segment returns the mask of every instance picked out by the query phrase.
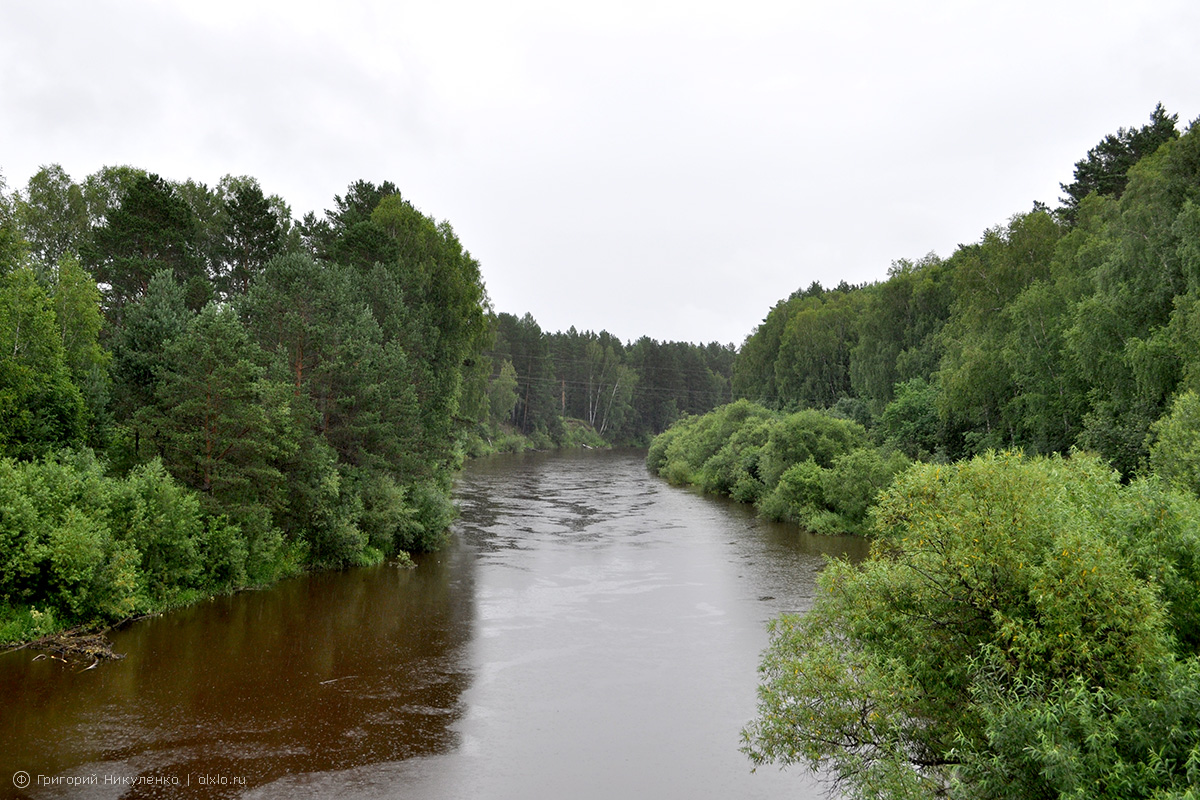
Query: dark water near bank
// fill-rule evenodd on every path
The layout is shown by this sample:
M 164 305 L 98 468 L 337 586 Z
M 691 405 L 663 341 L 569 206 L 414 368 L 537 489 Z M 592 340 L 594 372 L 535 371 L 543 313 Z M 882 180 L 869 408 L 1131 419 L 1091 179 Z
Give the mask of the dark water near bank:
M 760 798 L 822 796 L 804 775 L 767 768 L 753 774 L 739 750 L 739 729 L 753 716 L 757 659 L 766 642 L 765 621 L 781 612 L 806 609 L 823 554 L 863 556 L 862 540 L 811 536 L 754 519 L 745 509 L 668 486 L 645 471 L 640 452 L 509 456 L 469 464 L 457 491 L 462 511 L 451 546 L 409 570 L 383 567 L 309 576 L 132 624 L 112 637 L 124 660 L 84 671 L 21 652 L 0 655 L 0 796 L 16 793 L 10 776 L 18 769 L 30 774 L 29 797 L 169 797 L 554 798 Z M 73 788 L 62 780 L 96 780 Z

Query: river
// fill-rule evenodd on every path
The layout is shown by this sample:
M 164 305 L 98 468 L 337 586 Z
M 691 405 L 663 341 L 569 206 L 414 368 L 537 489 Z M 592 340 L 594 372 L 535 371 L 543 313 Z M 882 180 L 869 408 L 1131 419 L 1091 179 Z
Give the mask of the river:
M 469 464 L 455 489 L 461 512 L 448 548 L 420 558 L 416 570 L 387 566 L 301 576 L 264 590 L 223 597 L 129 625 L 112 634 L 114 649 L 127 657 L 83 670 L 18 650 L 0 656 L 0 795 L 42 797 L 450 798 L 818 798 L 824 791 L 800 770 L 752 769 L 738 749 L 740 728 L 754 715 L 757 659 L 766 642 L 765 623 L 779 613 L 807 609 L 824 555 L 863 557 L 866 543 L 859 539 L 815 536 L 759 520 L 743 507 L 670 486 L 646 472 L 641 451 L 498 456 Z M 8 777 L 20 770 L 31 784 L 20 793 Z

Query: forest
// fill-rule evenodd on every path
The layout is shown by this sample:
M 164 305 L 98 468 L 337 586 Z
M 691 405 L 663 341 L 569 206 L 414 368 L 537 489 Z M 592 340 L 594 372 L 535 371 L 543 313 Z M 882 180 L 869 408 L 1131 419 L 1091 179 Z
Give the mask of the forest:
M 669 480 L 753 503 L 761 514 L 826 533 L 857 532 L 872 537 L 871 557 L 862 565 L 834 562 L 822 573 L 811 613 L 776 619 L 762 665 L 758 716 L 744 731 L 744 750 L 757 764 L 805 764 L 821 771 L 849 798 L 1194 798 L 1200 782 L 1200 288 L 1200 123 L 1181 130 L 1160 104 L 1145 125 L 1107 135 L 1079 161 L 1057 209 L 1038 203 L 950 254 L 894 262 L 885 279 L 869 285 L 803 288 L 776 304 L 740 348 L 732 370 L 735 402 L 681 421 L 651 442 L 647 465 Z
M 605 332 L 545 334 L 529 314 L 521 318 L 492 310 L 477 264 L 450 226 L 421 213 L 391 182 L 355 181 L 326 213 L 294 219 L 289 205 L 250 177 L 227 176 L 213 187 L 191 180 L 175 182 L 133 167 L 107 167 L 76 182 L 59 165 L 49 165 L 16 191 L 0 188 L 0 643 L 25 641 L 73 627 L 94 628 L 307 570 L 378 563 L 440 548 L 452 519 L 451 480 L 465 457 L 506 450 L 646 442 L 683 414 L 700 414 L 730 399 L 734 347 L 617 339 Z

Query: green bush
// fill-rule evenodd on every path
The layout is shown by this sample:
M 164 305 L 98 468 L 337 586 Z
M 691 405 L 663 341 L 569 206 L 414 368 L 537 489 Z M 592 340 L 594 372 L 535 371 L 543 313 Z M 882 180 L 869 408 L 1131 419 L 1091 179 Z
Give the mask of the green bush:
M 810 460 L 822 467 L 830 468 L 835 458 L 867 443 L 866 430 L 860 425 L 852 421 L 833 417 L 821 411 L 807 409 L 787 415 L 773 427 L 770 438 L 763 449 L 760 467 L 762 480 L 766 486 L 773 487 L 788 468 L 795 464 Z
M 113 621 L 147 608 L 139 549 L 115 535 L 109 507 L 118 482 L 106 478 L 89 450 L 34 462 L 0 460 L 0 602 L 32 607 L 39 606 L 52 614 L 60 625 L 92 620 Z
M 759 472 L 759 464 L 761 452 L 770 435 L 774 420 L 755 416 L 747 418 L 740 427 L 734 429 L 720 449 L 705 461 L 696 474 L 697 483 L 704 491 L 733 497 L 741 502 L 754 502 L 762 492 L 763 484 Z
M 247 564 L 249 556 L 249 547 L 240 527 L 229 522 L 225 517 L 206 517 L 203 531 L 197 546 L 198 555 L 203 566 L 203 586 L 213 592 L 227 592 L 246 586 L 248 582 Z
M 134 468 L 126 480 L 115 483 L 109 512 L 114 535 L 141 553 L 141 569 L 147 590 L 152 598 L 158 601 L 168 601 L 173 593 L 183 589 L 196 588 L 201 584 L 203 567 L 198 545 L 203 535 L 204 525 L 198 498 L 178 484 L 168 475 L 159 459 Z
M 726 494 L 737 481 L 735 474 L 738 470 L 742 447 L 759 447 L 755 443 L 760 426 L 777 416 L 763 407 L 745 400 L 739 400 L 701 416 L 683 418 L 652 442 L 647 458 L 650 468 L 673 483 L 693 483 Z M 737 438 L 735 444 L 718 457 L 743 428 L 754 431 Z M 704 474 L 706 463 L 717 457 L 709 468 L 707 480 Z
M 399 549 L 408 552 L 428 552 L 438 549 L 445 544 L 450 524 L 454 520 L 455 511 L 450 495 L 449 486 L 433 480 L 419 482 L 409 490 L 409 502 L 413 510 L 411 517 L 404 530 Z
M 1027 460 L 1015 452 L 948 465 L 918 464 L 903 472 L 881 496 L 874 512 L 876 540 L 867 563 L 834 562 L 819 576 L 817 602 L 805 617 L 788 616 L 773 623 L 770 645 L 764 657 L 758 719 L 745 731 L 746 751 L 756 762 L 805 763 L 838 779 L 846 796 L 864 798 L 941 796 L 983 798 L 1065 797 L 1185 797 L 1195 783 L 1200 741 L 1200 695 L 1194 638 L 1200 582 L 1196 528 L 1200 504 L 1149 480 L 1124 487 L 1113 469 L 1092 456 Z
M 759 510 L 765 516 L 776 521 L 790 521 L 800 523 L 812 517 L 825 508 L 824 490 L 824 470 L 812 460 L 807 460 L 791 466 L 782 474 L 774 489 L 760 501 Z
M 824 500 L 829 509 L 837 514 L 845 521 L 845 532 L 863 532 L 866 526 L 868 509 L 874 504 L 879 494 L 890 485 L 895 475 L 908 467 L 911 462 L 904 454 L 893 450 L 882 450 L 872 447 L 863 447 L 836 458 L 831 468 L 822 474 L 822 487 Z

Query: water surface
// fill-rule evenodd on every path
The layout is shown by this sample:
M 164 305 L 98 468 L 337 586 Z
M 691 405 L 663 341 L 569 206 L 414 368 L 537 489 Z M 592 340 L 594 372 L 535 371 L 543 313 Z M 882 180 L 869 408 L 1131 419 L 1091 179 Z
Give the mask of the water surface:
M 806 610 L 824 555 L 863 556 L 862 540 L 815 536 L 755 519 L 745 508 L 669 486 L 646 472 L 640 451 L 498 457 L 469 464 L 456 492 L 462 512 L 449 547 L 408 570 L 388 566 L 298 577 L 265 591 L 242 593 L 130 625 L 112 638 L 126 659 L 85 671 L 17 652 L 0 656 L 0 794 L 16 769 L 31 774 L 31 797 L 307 797 L 416 798 L 821 797 L 822 793 L 804 774 L 765 768 L 755 773 L 739 750 L 739 730 L 753 716 L 758 656 L 766 643 L 765 622 L 781 612 Z M 45 779 L 96 779 L 96 784 L 69 787 Z

